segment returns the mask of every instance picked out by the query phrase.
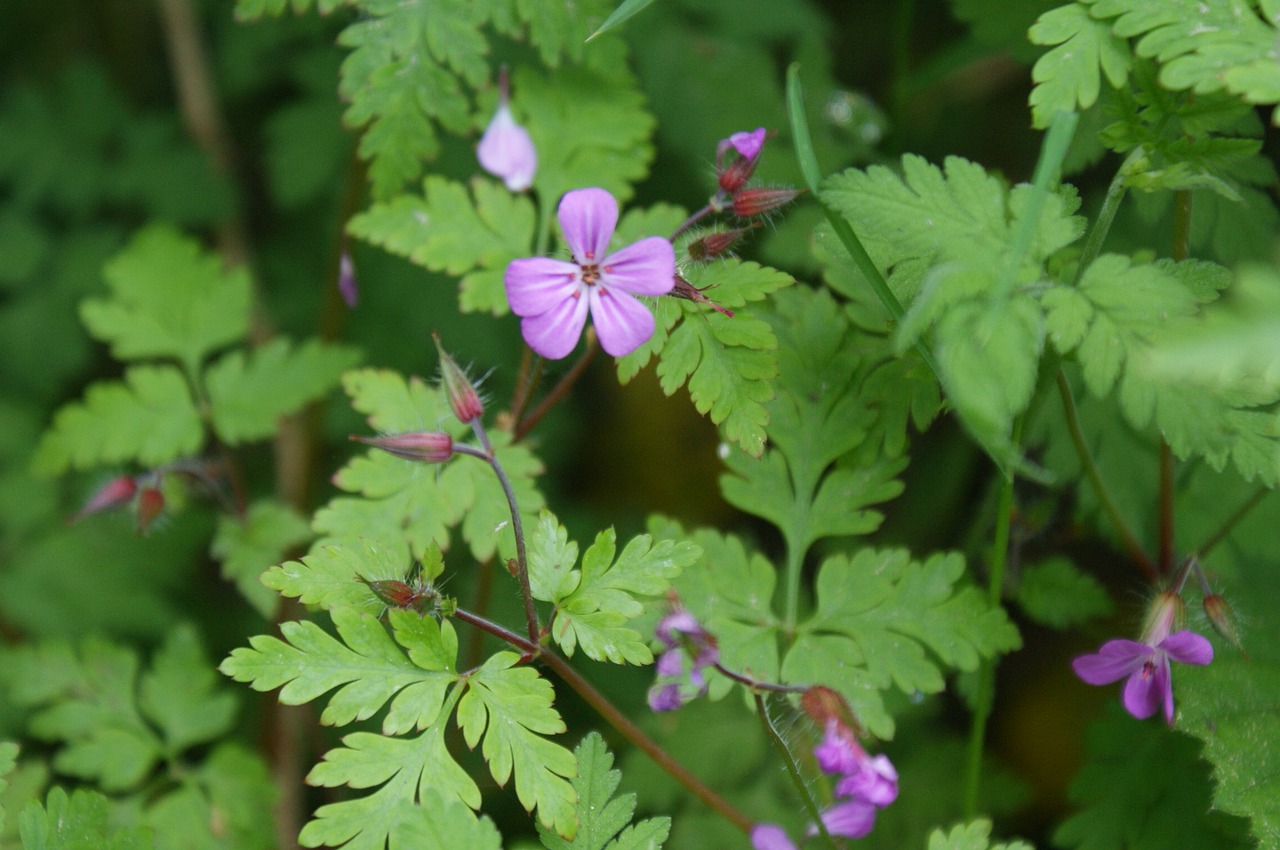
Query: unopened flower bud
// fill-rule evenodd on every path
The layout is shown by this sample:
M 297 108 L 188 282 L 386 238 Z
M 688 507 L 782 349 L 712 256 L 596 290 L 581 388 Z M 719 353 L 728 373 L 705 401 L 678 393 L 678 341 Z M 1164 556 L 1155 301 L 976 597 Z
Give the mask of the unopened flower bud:
M 165 502 L 162 492 L 156 487 L 144 487 L 139 491 L 136 510 L 137 533 L 141 535 L 146 533 L 151 525 L 160 515 L 164 511 Z
M 817 724 L 824 727 L 829 723 L 834 722 L 859 734 L 862 730 L 845 698 L 838 692 L 828 687 L 817 685 L 808 688 L 801 696 L 801 705 L 806 714 Z
M 740 190 L 733 195 L 732 202 L 734 214 L 741 218 L 751 218 L 764 215 L 789 204 L 799 196 L 803 190 L 775 188 L 750 188 Z
M 1215 593 L 1204 596 L 1203 603 L 1203 608 L 1210 622 L 1216 631 L 1238 649 L 1242 649 L 1242 643 L 1236 618 L 1229 604 L 1223 596 Z
M 709 305 L 714 309 L 730 318 L 734 318 L 734 313 L 716 303 L 704 294 L 702 290 L 695 287 L 679 274 L 674 276 L 674 286 L 669 294 L 679 298 Z
M 369 580 L 357 574 L 356 579 L 365 584 L 381 602 L 390 607 L 420 611 L 424 611 L 434 597 L 433 593 L 411 587 L 403 581 L 393 580 Z
M 717 174 L 719 187 L 725 192 L 733 194 L 742 188 L 753 174 L 768 133 L 762 126 L 753 131 L 736 133 L 721 141 L 717 147 Z M 732 150 L 737 156 L 728 156 Z
M 696 261 L 705 261 L 716 258 L 725 254 L 747 233 L 755 227 L 754 223 L 749 227 L 710 232 L 690 243 L 687 248 L 690 258 Z
M 462 423 L 469 424 L 483 416 L 483 405 L 475 388 L 465 373 L 442 347 L 438 335 L 432 334 L 439 354 L 442 380 L 450 405 L 454 413 Z
M 523 191 L 532 185 L 537 166 L 536 150 L 528 131 L 516 122 L 510 108 L 506 68 L 500 72 L 500 90 L 498 106 L 477 147 L 477 157 L 480 164 L 486 171 L 502 179 L 509 190 L 513 192 Z
M 130 502 L 135 496 L 137 489 L 135 479 L 131 476 L 119 476 L 109 481 L 97 490 L 88 500 L 79 511 L 70 518 L 67 522 L 75 522 L 90 515 L 122 507 Z
M 351 435 L 351 440 L 381 449 L 404 459 L 424 463 L 441 463 L 451 459 L 453 452 L 452 436 L 443 432 L 416 432 L 380 437 L 365 437 L 358 435 Z

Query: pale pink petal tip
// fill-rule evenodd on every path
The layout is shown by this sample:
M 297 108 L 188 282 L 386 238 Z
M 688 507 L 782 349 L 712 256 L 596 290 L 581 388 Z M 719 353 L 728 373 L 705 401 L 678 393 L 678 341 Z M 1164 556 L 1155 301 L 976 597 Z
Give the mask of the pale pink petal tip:
M 519 192 L 528 189 L 532 184 L 537 166 L 537 153 L 530 136 L 525 128 L 516 123 L 509 107 L 503 102 L 499 107 L 481 139 L 477 149 L 477 158 L 485 170 L 501 179 L 510 191 Z

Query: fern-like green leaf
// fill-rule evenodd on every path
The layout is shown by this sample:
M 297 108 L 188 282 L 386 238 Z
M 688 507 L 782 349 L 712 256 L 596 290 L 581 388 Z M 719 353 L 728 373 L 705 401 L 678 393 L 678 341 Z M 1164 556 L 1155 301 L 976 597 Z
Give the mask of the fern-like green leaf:
M 285 505 L 268 499 L 252 504 L 243 517 L 226 515 L 220 519 L 211 547 L 212 556 L 221 561 L 223 577 L 234 582 L 238 590 L 263 617 L 270 619 L 278 608 L 278 596 L 262 583 L 261 576 L 267 568 L 278 563 L 292 550 L 310 541 L 313 536 L 305 519 Z
M 147 829 L 139 827 L 121 827 L 113 817 L 111 801 L 102 794 L 86 789 L 77 789 L 70 795 L 60 786 L 50 790 L 44 806 L 33 800 L 19 815 L 19 834 L 24 850 L 154 850 L 154 839 Z
M 536 806 L 539 823 L 570 839 L 575 835 L 578 826 L 575 808 L 577 793 L 567 780 L 577 774 L 576 761 L 572 752 L 543 736 L 564 733 L 565 725 L 552 705 L 554 693 L 551 684 L 529 666 L 515 666 L 520 656 L 510 652 L 499 652 L 468 677 L 468 688 L 458 705 L 458 722 L 468 746 L 473 748 L 483 739 L 482 753 L 494 778 L 502 786 L 514 773 L 516 794 L 522 805 L 531 812 Z
M 305 557 L 270 568 L 261 578 L 263 585 L 286 596 L 297 598 L 305 604 L 318 605 L 327 609 L 356 608 L 370 614 L 378 614 L 385 606 L 364 581 L 392 580 L 404 581 L 410 568 L 410 554 L 402 540 L 387 545 L 374 541 L 329 538 L 316 543 Z
M 534 208 L 528 198 L 508 192 L 498 184 L 485 180 L 473 180 L 469 194 L 466 186 L 431 175 L 424 182 L 422 196 L 401 194 L 351 219 L 349 232 L 431 270 L 460 277 L 460 300 L 463 311 L 481 311 L 503 316 L 509 311 L 502 277 L 510 261 L 530 254 L 534 228 Z
M 987 820 L 978 820 L 970 823 L 953 827 L 949 833 L 937 828 L 930 834 L 927 850 L 1033 850 L 1033 846 L 1023 841 L 1003 842 L 995 844 L 990 843 L 991 822 Z
M 325 344 L 313 339 L 295 348 L 285 339 L 278 338 L 250 353 L 235 351 L 221 358 L 207 369 L 204 378 L 209 397 L 213 428 L 224 441 L 232 445 L 268 437 L 274 433 L 282 416 L 296 412 L 305 404 L 321 397 L 336 385 L 340 374 L 355 364 L 359 354 L 351 348 Z
M 1126 82 L 1132 60 L 1128 45 L 1114 34 L 1108 24 L 1094 19 L 1083 5 L 1074 2 L 1042 14 L 1027 34 L 1033 43 L 1053 47 L 1035 63 L 1032 74 L 1035 84 L 1030 97 L 1034 126 L 1047 128 L 1057 112 L 1085 110 L 1097 101 L 1101 83 L 1100 68 L 1112 86 L 1119 88 Z
M 71 468 L 83 469 L 103 465 L 135 462 L 144 466 L 154 466 L 197 453 L 203 443 L 204 433 L 200 417 L 181 372 L 173 366 L 135 366 L 126 370 L 123 381 L 104 381 L 93 384 L 86 391 L 84 400 L 66 405 L 56 415 L 51 429 L 42 436 L 34 457 L 35 467 L 44 473 L 59 473 Z
M 1053 628 L 1062 629 L 1081 624 L 1093 618 L 1107 616 L 1113 612 L 1114 606 L 1104 586 L 1090 574 L 1081 571 L 1066 557 L 1053 557 L 1041 563 L 1029 565 L 1022 570 L 1017 595 L 1017 601 L 1027 616 L 1036 622 Z
M 175 358 L 189 374 L 194 377 L 202 360 L 217 349 L 242 339 L 247 331 L 250 301 L 250 280 L 247 270 L 224 271 L 221 258 L 203 251 L 198 243 L 170 228 L 157 226 L 140 231 L 128 246 L 108 264 L 103 272 L 112 295 L 108 298 L 86 300 L 80 310 L 86 326 L 94 337 L 109 344 L 116 359 Z

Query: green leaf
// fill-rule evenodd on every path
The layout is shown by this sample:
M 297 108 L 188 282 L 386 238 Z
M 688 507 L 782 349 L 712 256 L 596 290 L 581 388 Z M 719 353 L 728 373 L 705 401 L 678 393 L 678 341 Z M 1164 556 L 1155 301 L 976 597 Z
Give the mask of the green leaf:
M 455 633 L 447 621 L 438 624 L 413 612 L 393 611 L 391 617 L 399 643 L 414 652 L 408 659 L 375 616 L 348 608 L 335 608 L 330 611 L 340 639 L 332 637 L 310 621 L 282 623 L 281 632 L 286 641 L 267 636 L 250 638 L 251 648 L 236 648 L 220 667 L 221 672 L 262 692 L 282 687 L 279 702 L 289 705 L 302 704 L 338 687 L 319 719 L 328 725 L 343 725 L 370 718 L 390 700 L 390 708 L 382 724 L 384 734 L 393 735 L 426 728 L 437 721 L 450 685 L 458 678 L 454 667 L 457 645 Z
M 649 6 L 655 0 L 623 0 L 586 41 L 590 41 L 600 35 L 620 25 Z
M 199 243 L 168 227 L 152 227 L 139 232 L 128 246 L 107 265 L 103 272 L 112 295 L 108 298 L 84 301 L 80 314 L 93 337 L 108 343 L 115 358 L 123 360 L 172 357 L 191 375 L 195 375 L 202 360 L 217 349 L 241 340 L 247 332 L 250 301 L 250 277 L 245 268 L 226 272 L 219 257 L 202 251 Z
M 1154 3 L 1134 3 L 1127 0 L 1088 0 L 1092 16 L 1106 21 L 1116 35 L 1136 40 L 1135 51 L 1138 55 L 1156 58 L 1161 65 L 1160 83 L 1172 90 L 1190 89 L 1200 95 L 1225 90 L 1250 104 L 1280 104 L 1280 67 L 1276 66 L 1273 55 L 1277 38 L 1274 9 L 1254 10 L 1255 3 L 1240 0 L 1202 5 L 1194 0 L 1160 0 Z M 1273 113 L 1274 121 L 1280 113 Z
M 1204 741 L 1204 756 L 1213 766 L 1214 785 L 1213 807 L 1224 813 L 1250 818 L 1258 847 L 1280 848 L 1280 766 L 1273 742 L 1280 729 L 1280 666 L 1273 658 L 1244 660 L 1230 647 L 1221 646 L 1213 663 L 1204 669 L 1178 669 L 1178 728 Z
M 1092 618 L 1109 616 L 1114 611 L 1114 606 L 1105 588 L 1093 575 L 1080 571 L 1067 557 L 1055 556 L 1040 563 L 1027 566 L 1022 571 L 1017 593 L 1017 601 L 1027 616 L 1037 623 L 1058 629 L 1064 629 L 1083 624 Z
M 282 560 L 285 555 L 310 541 L 312 536 L 306 520 L 287 506 L 271 500 L 261 500 L 251 505 L 243 517 L 225 515 L 221 517 L 210 549 L 212 556 L 222 562 L 222 577 L 234 582 L 238 590 L 264 618 L 272 618 L 278 606 L 278 597 L 261 580 L 266 569 Z
M 468 808 L 432 789 L 427 789 L 417 804 L 410 800 L 403 800 L 390 810 L 387 817 L 389 824 L 387 836 L 391 848 L 421 850 L 455 850 L 460 847 L 469 850 L 502 850 L 501 837 L 491 820 L 477 818 Z
M 570 658 L 579 644 L 588 658 L 620 664 L 650 664 L 654 658 L 641 634 L 623 625 L 645 612 L 641 599 L 653 599 L 666 593 L 672 579 L 700 558 L 698 547 L 687 542 L 656 541 L 649 534 L 634 537 L 615 561 L 616 537 L 612 529 L 600 533 L 583 555 L 581 570 L 573 570 L 578 546 L 567 541 L 567 532 L 545 511 L 529 546 L 530 579 L 535 597 L 557 605 L 549 628 L 552 636 Z
M 83 401 L 70 403 L 59 410 L 50 429 L 41 437 L 33 462 L 38 471 L 53 474 L 76 468 L 80 469 L 130 462 L 149 467 L 198 453 L 204 439 L 203 426 L 181 372 L 172 366 L 134 366 L 125 371 L 124 380 L 98 382 L 87 388 Z
M 210 666 L 205 650 L 192 626 L 179 626 L 170 632 L 152 659 L 150 668 L 141 678 L 137 700 L 141 712 L 159 731 L 169 758 L 176 758 L 193 746 L 210 742 L 226 734 L 234 723 L 239 701 L 232 693 L 218 690 L 220 681 Z
M 202 764 L 189 766 L 179 787 L 148 806 L 145 812 L 145 823 L 156 833 L 155 850 L 223 850 L 228 847 L 246 850 L 270 850 L 275 846 L 275 837 L 270 829 L 277 793 L 266 764 L 260 755 L 234 743 L 224 743 L 216 746 Z
M 785 273 L 752 263 L 732 260 L 688 270 L 686 277 L 694 287 L 707 290 L 717 303 L 736 311 L 732 319 L 697 303 L 671 298 L 661 299 L 656 306 L 656 332 L 647 344 L 618 361 L 618 376 L 625 384 L 655 356 L 659 358 L 657 372 L 663 392 L 669 396 L 685 385 L 697 410 L 721 428 L 722 436 L 756 458 L 764 449 L 768 414 L 764 405 L 775 395 L 771 381 L 777 374 L 777 340 L 768 323 L 757 317 L 755 307 L 746 307 L 793 282 Z
M 294 349 L 284 338 L 278 338 L 251 352 L 233 351 L 209 366 L 204 376 L 210 404 L 213 428 L 224 441 L 231 445 L 266 438 L 275 433 L 281 417 L 298 411 L 307 403 L 320 398 L 337 384 L 339 375 L 358 360 L 357 351 L 343 346 L 328 345 L 313 339 Z
M 948 834 L 941 829 L 936 829 L 929 835 L 928 850 L 1033 850 L 1032 845 L 1022 841 L 994 844 L 990 843 L 991 822 L 983 819 L 964 825 L 956 825 Z
M 1170 732 L 1162 723 L 1138 721 L 1124 713 L 1116 702 L 1111 704 L 1105 718 L 1091 726 L 1085 746 L 1088 761 L 1070 787 L 1069 797 L 1082 810 L 1065 820 L 1053 835 L 1054 845 L 1077 850 L 1156 850 L 1173 846 L 1234 849 L 1248 847 L 1246 821 L 1212 810 L 1207 765 L 1198 759 L 1200 745 L 1191 738 Z M 1187 672 L 1179 668 L 1174 675 Z
M 425 551 L 433 542 L 447 549 L 450 529 L 459 525 L 474 557 L 487 561 L 498 551 L 515 552 L 506 493 L 489 467 L 477 458 L 460 456 L 440 466 L 429 467 L 373 449 L 367 455 L 354 458 L 334 478 L 340 488 L 355 495 L 337 497 L 315 515 L 312 526 L 321 534 L 339 538 L 363 538 L 367 544 L 403 553 L 406 544 L 413 553 Z M 408 381 L 388 371 L 360 370 L 347 373 L 343 381 L 356 409 L 368 414 L 371 427 L 385 433 L 444 430 L 460 440 L 465 428 L 452 414 L 442 394 L 415 377 Z M 526 525 L 531 526 L 544 503 L 534 484 L 534 477 L 542 472 L 541 464 L 525 445 L 513 445 L 508 431 L 489 432 L 496 455 L 510 479 Z
M 296 14 L 302 14 L 314 6 L 320 14 L 325 15 L 344 5 L 351 5 L 354 0 L 236 0 L 235 16 L 242 20 L 252 20 L 266 15 L 275 16 L 282 15 L 288 7 Z
M 791 290 L 776 299 L 778 311 L 773 324 L 779 340 L 779 397 L 768 404 L 771 446 L 759 461 L 734 451 L 725 459 L 731 474 L 721 477 L 721 488 L 727 501 L 739 508 L 768 520 L 781 530 L 791 551 L 802 557 L 817 539 L 869 533 L 878 527 L 883 515 L 866 507 L 892 498 L 902 491 L 895 477 L 906 463 L 895 460 L 853 467 L 836 463 L 861 443 L 872 418 L 859 391 L 858 356 L 848 324 L 834 300 L 824 292 Z
M 942 667 L 965 671 L 975 670 L 980 660 L 1019 648 L 1022 640 L 1002 609 L 988 605 L 982 593 L 972 586 L 956 586 L 964 573 L 964 559 L 956 554 L 932 556 L 922 563 L 912 560 L 906 550 L 863 550 L 853 557 L 835 556 L 824 561 L 816 578 L 817 611 L 798 627 L 798 636 L 781 667 L 786 682 L 824 682 L 843 692 L 859 719 L 874 735 L 891 738 L 894 727 L 880 692 L 892 686 L 908 694 L 939 692 L 944 686 Z
M 629 826 L 635 809 L 636 795 L 632 793 L 614 797 L 621 779 L 621 772 L 612 769 L 614 759 L 601 735 L 591 731 L 574 750 L 579 772 L 572 783 L 577 796 L 578 831 L 571 842 L 539 825 L 539 836 L 547 850 L 658 850 L 669 833 L 671 820 L 665 817 L 653 818 Z
M 1042 14 L 1027 34 L 1032 43 L 1054 47 L 1036 61 L 1031 75 L 1035 85 L 1030 96 L 1034 127 L 1046 128 L 1057 112 L 1086 110 L 1097 101 L 1100 89 L 1100 68 L 1112 86 L 1119 89 L 1126 83 L 1132 60 L 1128 45 L 1114 34 L 1108 24 L 1091 18 L 1085 6 L 1073 2 Z
M 499 785 L 504 785 L 514 772 L 517 798 L 529 812 L 536 807 L 539 823 L 566 838 L 573 838 L 578 826 L 575 808 L 577 793 L 567 780 L 577 774 L 574 753 L 542 736 L 564 733 L 565 725 L 552 705 L 554 693 L 551 684 L 529 666 L 515 666 L 520 656 L 510 652 L 498 652 L 468 678 L 468 688 L 458 704 L 458 722 L 468 746 L 474 748 L 483 735 L 482 752 L 492 775 Z
M 35 738 L 67 742 L 54 757 L 53 766 L 62 773 L 94 781 L 105 791 L 122 791 L 137 787 L 150 773 L 164 752 L 162 741 L 140 716 L 135 695 L 139 659 L 130 651 L 91 637 L 76 652 L 68 642 L 53 642 L 27 647 L 15 654 L 12 697 L 18 705 L 39 709 L 32 718 L 29 729 Z
M 16 760 L 19 750 L 18 744 L 11 741 L 0 741 L 0 834 L 4 833 L 5 829 L 6 813 L 3 803 L 3 794 L 9 784 L 8 777 L 13 771 L 16 765 Z
M 44 807 L 37 801 L 31 802 L 19 815 L 19 833 L 24 850 L 153 850 L 153 839 L 146 829 L 135 827 L 121 828 L 114 823 L 111 801 L 102 794 L 86 789 L 77 789 L 69 796 L 62 787 L 54 787 L 49 793 Z
M 386 606 L 362 580 L 406 580 L 410 569 L 409 554 L 404 545 L 399 543 L 389 545 L 349 539 L 329 539 L 315 542 L 310 553 L 299 561 L 292 561 L 269 569 L 261 578 L 264 585 L 286 596 L 298 598 L 302 603 L 318 605 L 327 609 L 357 608 L 367 613 L 378 614 Z
M 478 179 L 472 180 L 470 196 L 465 185 L 429 175 L 424 182 L 422 196 L 402 194 L 353 218 L 348 226 L 349 232 L 428 269 L 459 278 L 461 307 L 464 312 L 482 311 L 501 316 L 509 312 L 502 276 L 511 260 L 529 255 L 535 226 L 534 206 L 527 197 L 510 193 L 497 183 Z

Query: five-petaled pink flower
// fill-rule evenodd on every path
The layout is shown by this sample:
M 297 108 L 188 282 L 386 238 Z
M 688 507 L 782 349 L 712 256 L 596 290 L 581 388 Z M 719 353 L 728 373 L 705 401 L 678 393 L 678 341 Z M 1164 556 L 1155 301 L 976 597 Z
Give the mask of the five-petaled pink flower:
M 1103 644 L 1097 653 L 1077 657 L 1071 664 L 1077 675 L 1088 684 L 1105 686 L 1128 676 L 1123 692 L 1122 701 L 1126 710 L 1139 720 L 1151 717 L 1162 705 L 1167 724 L 1173 725 L 1174 707 L 1169 659 L 1201 666 L 1211 663 L 1214 654 L 1212 644 L 1204 637 L 1188 630 L 1173 632 L 1174 626 L 1182 621 L 1183 604 L 1179 595 L 1172 591 L 1163 591 L 1153 600 L 1140 641 L 1113 639 Z
M 522 318 L 521 329 L 525 340 L 534 351 L 550 360 L 567 356 L 577 344 L 589 311 L 602 347 L 610 356 L 620 357 L 631 352 L 651 338 L 656 324 L 652 312 L 634 296 L 659 296 L 672 291 L 676 264 L 671 243 L 662 237 L 648 237 L 610 254 L 606 253 L 618 219 L 618 206 L 612 195 L 599 187 L 568 191 L 559 204 L 558 218 L 573 259 L 569 262 L 547 258 L 528 258 L 511 261 L 504 275 L 510 309 Z
M 1213 660 L 1213 647 L 1205 637 L 1188 630 L 1183 630 L 1168 635 L 1155 644 L 1123 639 L 1110 640 L 1103 644 L 1097 653 L 1080 656 L 1073 661 L 1073 669 L 1080 678 L 1090 685 L 1106 685 L 1128 677 L 1123 690 L 1123 705 L 1130 714 L 1139 719 L 1151 717 L 1162 705 L 1167 724 L 1173 725 L 1174 705 L 1171 679 L 1170 658 L 1185 664 L 1206 665 Z

